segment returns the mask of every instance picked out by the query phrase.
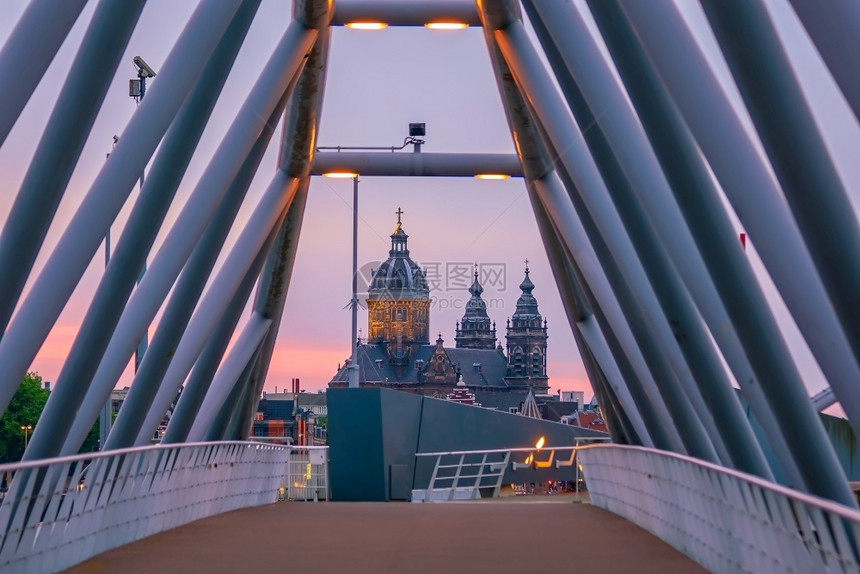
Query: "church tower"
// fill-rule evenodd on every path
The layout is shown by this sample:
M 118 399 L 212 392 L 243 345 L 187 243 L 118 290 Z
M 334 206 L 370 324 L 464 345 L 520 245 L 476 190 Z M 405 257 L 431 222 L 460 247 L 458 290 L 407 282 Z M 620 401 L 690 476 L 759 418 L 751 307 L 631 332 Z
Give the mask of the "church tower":
M 507 324 L 507 373 L 506 380 L 512 387 L 526 387 L 538 393 L 545 393 L 548 389 L 548 378 L 546 372 L 547 324 L 539 313 L 537 302 L 532 292 L 535 287 L 529 277 L 528 261 L 526 260 L 525 277 L 520 286 L 522 293 L 517 302 L 516 310 Z
M 495 325 L 487 315 L 486 304 L 481 296 L 483 289 L 478 280 L 478 273 L 476 264 L 473 283 L 469 289 L 471 296 L 465 307 L 465 313 L 456 330 L 456 348 L 491 349 L 496 349 L 496 338 Z
M 391 236 L 390 256 L 373 274 L 366 301 L 368 309 L 368 344 L 385 344 L 390 364 L 398 371 L 409 365 L 410 359 L 418 345 L 429 344 L 429 288 L 423 272 L 410 257 L 407 242 L 408 236 L 402 228 L 401 219 L 403 212 L 398 207 L 396 228 Z

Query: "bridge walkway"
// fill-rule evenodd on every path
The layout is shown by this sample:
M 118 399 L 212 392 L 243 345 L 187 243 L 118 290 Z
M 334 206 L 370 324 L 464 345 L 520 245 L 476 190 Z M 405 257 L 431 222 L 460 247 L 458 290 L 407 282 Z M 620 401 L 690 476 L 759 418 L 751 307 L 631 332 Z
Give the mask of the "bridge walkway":
M 189 524 L 104 553 L 67 571 L 76 574 L 99 572 L 148 573 L 194 572 L 223 573 L 266 571 L 435 574 L 441 572 L 543 573 L 562 572 L 635 572 L 639 574 L 671 572 L 705 572 L 696 563 L 652 535 L 624 519 L 589 504 L 573 503 L 570 498 L 536 498 L 529 500 L 458 502 L 446 504 L 374 503 L 281 503 L 236 511 Z

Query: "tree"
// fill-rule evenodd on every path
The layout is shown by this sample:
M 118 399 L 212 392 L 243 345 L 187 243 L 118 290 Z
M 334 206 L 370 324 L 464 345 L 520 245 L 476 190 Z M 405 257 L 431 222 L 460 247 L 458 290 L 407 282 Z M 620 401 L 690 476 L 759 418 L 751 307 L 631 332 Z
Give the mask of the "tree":
M 0 461 L 7 462 L 19 461 L 23 455 L 25 438 L 24 432 L 21 427 L 30 425 L 35 428 L 48 397 L 48 391 L 43 388 L 41 376 L 34 372 L 30 372 L 25 376 L 15 394 L 11 400 L 7 409 L 0 419 Z M 27 435 L 32 436 L 32 430 L 28 430 Z
M 100 438 L 100 419 L 96 419 L 95 423 L 91 428 L 81 447 L 78 452 L 81 453 L 94 452 L 100 450 L 100 446 L 99 442 Z

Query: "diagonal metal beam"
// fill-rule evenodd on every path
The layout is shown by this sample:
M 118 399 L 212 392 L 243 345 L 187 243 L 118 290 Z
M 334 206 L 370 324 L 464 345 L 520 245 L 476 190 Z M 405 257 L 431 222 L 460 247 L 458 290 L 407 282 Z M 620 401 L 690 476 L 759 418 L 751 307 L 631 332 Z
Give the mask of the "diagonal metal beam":
M 537 199 L 533 185 L 529 184 L 528 189 L 537 224 L 571 329 L 593 387 L 604 385 L 609 389 L 619 402 L 618 410 L 632 428 L 625 430 L 628 437 L 636 436 L 640 439 L 635 443 L 653 447 L 654 443 L 628 388 L 602 335 L 589 341 L 577 327 L 579 323 L 594 320 L 592 311 L 579 280 L 570 268 L 571 264 L 554 228 L 542 205 Z M 608 398 L 608 391 L 603 397 Z M 599 356 L 603 361 L 595 359 Z
M 215 420 L 249 362 L 258 351 L 261 344 L 272 325 L 272 319 L 267 319 L 256 313 L 253 313 L 233 347 L 216 374 L 194 420 L 187 439 L 192 442 L 203 440 L 209 435 Z
M 701 254 L 713 265 L 714 259 L 725 258 L 725 252 L 734 252 L 735 257 L 742 257 L 734 232 L 714 184 L 696 144 L 664 88 L 654 74 L 651 65 L 637 45 L 636 39 L 617 3 L 613 1 L 590 3 L 596 21 L 645 129 L 682 209 L 696 243 L 701 245 Z M 738 337 L 717 289 L 711 282 L 711 273 L 707 269 L 695 270 L 709 281 L 705 291 L 689 273 L 690 269 L 682 264 L 677 266 L 685 276 L 701 312 L 765 434 L 768 442 L 793 486 L 804 491 L 806 487 L 798 463 L 779 429 L 776 419 Z M 727 282 L 725 291 L 740 297 L 745 296 L 734 288 L 736 281 L 726 273 L 717 272 L 714 276 L 718 282 Z M 722 221 L 723 234 L 714 230 L 712 220 Z M 662 206 L 651 206 L 662 211 Z M 699 177 L 690 177 L 696 171 Z
M 826 322 L 809 331 L 810 325 L 834 316 L 819 285 L 816 272 L 805 256 L 806 251 L 777 188 L 765 169 L 720 85 L 674 4 L 656 0 L 643 11 L 640 3 L 621 0 L 621 5 L 715 172 L 742 222 L 746 226 L 792 313 L 811 322 L 797 320 L 811 347 L 824 341 L 835 347 L 840 339 L 826 336 L 816 343 L 814 338 L 833 331 Z M 812 408 L 798 373 L 759 291 L 746 290 L 740 298 L 728 284 L 721 293 L 741 339 L 779 423 L 783 435 L 793 450 L 812 492 L 854 505 L 846 490 L 843 472 Z M 738 262 L 725 278 L 742 285 L 757 285 L 746 263 Z M 856 396 L 856 389 L 846 387 L 846 397 Z M 820 304 L 812 313 L 812 303 Z M 822 458 L 813 462 L 809 457 Z
M 90 131 L 118 64 L 143 7 L 143 0 L 109 0 L 99 3 L 70 68 L 71 72 L 54 107 L 0 236 L 0 325 L 0 334 L 6 330 L 20 296 Z M 53 14 L 46 16 L 47 4 L 51 4 L 50 13 L 54 11 L 52 2 L 34 3 L 25 13 L 24 29 L 17 28 L 2 52 L 0 64 L 0 95 L 10 97 L 9 103 L 4 98 L 0 116 L 5 116 L 17 107 L 15 94 L 6 93 L 19 85 L 19 78 L 6 76 L 23 64 L 29 69 L 29 53 L 18 53 L 27 48 L 25 35 L 37 35 L 35 17 L 54 19 Z M 34 71 L 50 62 L 38 47 L 35 51 Z M 57 18 L 60 22 L 72 15 L 64 12 L 79 3 L 78 12 L 84 5 L 75 0 L 60 10 Z M 24 72 L 21 86 L 39 81 Z M 48 52 L 54 40 L 39 37 L 38 42 L 46 41 Z M 0 395 L 0 410 L 5 409 L 6 403 Z
M 673 418 L 682 425 L 682 438 L 695 456 L 714 462 L 722 458 L 715 449 L 720 439 L 719 435 L 711 430 L 713 422 L 699 391 L 693 384 L 680 350 L 672 337 L 666 318 L 658 309 L 656 297 L 617 213 L 612 206 L 604 184 L 566 107 L 554 91 L 528 38 L 522 24 L 517 22 L 495 32 L 495 37 L 506 60 L 514 73 L 515 80 L 535 108 L 540 125 L 546 130 L 560 159 L 574 179 L 576 186 L 618 265 L 625 280 L 636 293 L 634 308 L 640 315 L 641 324 L 634 318 L 631 326 L 638 329 L 646 326 L 650 333 L 647 337 L 637 337 L 638 344 L 653 347 L 648 358 L 661 369 L 660 388 L 671 407 Z M 693 413 L 689 409 L 688 404 L 692 405 Z
M 860 256 L 860 224 L 823 139 L 790 62 L 762 0 L 702 0 L 702 5 L 727 61 L 789 205 L 801 231 L 856 357 L 860 357 Z
M 621 0 L 621 5 L 642 46 L 687 124 L 751 240 L 815 357 L 831 384 L 840 391 L 850 420 L 858 419 L 854 406 L 860 398 L 854 389 L 858 367 L 857 360 L 789 208 L 765 161 L 761 157 L 698 43 L 675 4 L 659 0 L 645 6 L 640 2 Z
M 112 429 L 105 448 L 122 448 L 130 446 L 157 426 L 201 352 L 214 328 L 241 284 L 257 253 L 261 250 L 267 238 L 291 202 L 298 186 L 298 180 L 287 177 L 280 169 L 275 175 L 206 293 L 199 304 L 187 327 L 155 395 L 147 402 L 153 391 L 142 393 L 140 398 L 130 402 L 128 397 L 118 416 L 116 426 Z
M 216 374 L 250 296 L 276 235 L 274 230 L 255 259 L 202 351 L 191 372 L 172 415 L 167 429 L 162 439 L 162 443 L 185 442 L 192 424 L 213 378 Z M 152 430 L 142 428 L 138 435 L 138 443 L 142 436 L 149 434 Z
M 319 39 L 310 53 L 284 121 L 279 159 L 279 166 L 289 174 L 302 180 L 262 274 L 254 302 L 255 311 L 274 320 L 245 384 L 250 386 L 244 396 L 245 400 L 241 413 L 236 415 L 236 423 L 243 438 L 247 437 L 271 361 L 294 265 L 308 195 L 309 175 L 313 164 L 323 100 L 331 33 L 323 17 L 317 17 L 317 22 L 321 27 Z
M 4 142 L 39 82 L 86 4 L 87 0 L 70 0 L 58 3 L 53 0 L 35 0 L 30 2 L 0 51 L 0 99 L 3 103 L 0 113 L 0 147 Z M 81 75 L 77 69 L 72 66 L 71 73 Z
M 860 60 L 856 56 L 860 51 L 857 33 L 860 28 L 860 6 L 857 2 L 841 1 L 820 2 L 815 0 L 789 0 L 848 103 L 856 119 L 860 122 Z
M 592 309 L 605 323 L 605 316 L 612 317 L 612 325 L 619 330 L 615 333 L 606 322 L 607 334 L 614 355 L 625 374 L 624 382 L 635 402 L 635 406 L 625 405 L 630 409 L 637 409 L 655 443 L 660 447 L 682 453 L 687 452 L 641 354 L 609 288 L 601 284 L 600 292 L 608 304 L 606 316 L 602 313 L 593 296 L 588 300 Z M 553 167 L 531 114 L 513 80 L 512 74 L 492 38 L 491 26 L 505 25 L 520 18 L 519 13 L 505 11 L 513 5 L 503 7 L 492 5 L 496 12 L 485 15 L 485 38 L 509 127 L 528 182 L 533 206 L 540 226 L 541 215 L 547 212 L 533 192 L 533 182 L 551 172 Z M 574 265 L 574 258 L 569 252 L 564 256 L 582 279 L 578 280 L 587 298 L 590 291 L 582 273 Z M 563 245 L 559 237 L 555 243 Z M 550 241 L 548 249 L 554 244 Z
M 165 61 L 160 81 L 140 105 L 124 132 L 133 136 L 121 138 L 110 159 L 103 167 L 42 270 L 0 343 L 0 409 L 4 409 L 70 296 L 151 156 L 188 94 L 237 10 L 241 0 L 204 0 L 197 8 Z M 66 145 L 61 137 L 52 142 L 57 146 Z M 41 166 L 49 171 L 54 166 Z
M 316 32 L 294 21 L 289 26 L 194 189 L 146 274 L 128 304 L 95 377 L 97 384 L 111 387 L 118 378 L 137 342 L 163 302 L 181 269 L 215 215 L 230 186 L 261 134 L 265 132 L 272 113 L 284 98 L 287 90 L 303 65 L 305 56 L 316 36 Z
M 692 383 L 701 393 L 735 468 L 769 479 L 774 477 L 748 421 L 688 287 L 700 294 L 700 300 L 720 302 L 685 220 L 677 204 L 643 128 L 578 10 L 571 4 L 548 5 L 526 1 L 525 5 L 564 94 L 579 125 L 592 126 L 583 135 L 655 293 L 659 307 L 665 315 L 690 371 Z
M 249 187 L 258 169 L 287 101 L 287 95 L 283 95 L 234 179 L 227 190 L 215 216 L 190 257 L 173 289 L 155 334 L 132 383 L 133 393 L 153 392 L 145 388 L 158 388 L 184 330 L 208 278 Z M 114 335 L 97 370 L 63 450 L 64 454 L 76 453 L 85 438 L 97 411 L 106 400 L 133 352 L 135 336 L 133 328 L 127 327 L 132 318 L 126 316 L 120 323 L 122 336 Z
M 189 95 L 162 143 L 139 197 L 128 219 L 117 247 L 95 294 L 43 412 L 44 418 L 34 433 L 28 448 L 28 458 L 44 458 L 60 454 L 76 416 L 87 419 L 91 411 L 77 408 L 82 403 L 107 345 L 140 272 L 208 120 L 261 0 L 245 0 L 200 76 L 200 80 Z M 71 445 L 66 454 L 75 454 L 80 445 Z M 110 390 L 106 389 L 104 393 L 99 393 L 107 404 Z
M 223 404 L 221 409 L 215 418 L 204 440 L 208 441 L 227 440 L 247 440 L 250 433 L 250 423 L 247 430 L 240 432 L 240 427 L 248 394 L 253 393 L 254 387 L 249 383 L 252 373 L 259 361 L 259 357 L 262 350 L 261 346 L 245 367 L 242 373 L 237 379 L 232 390 Z

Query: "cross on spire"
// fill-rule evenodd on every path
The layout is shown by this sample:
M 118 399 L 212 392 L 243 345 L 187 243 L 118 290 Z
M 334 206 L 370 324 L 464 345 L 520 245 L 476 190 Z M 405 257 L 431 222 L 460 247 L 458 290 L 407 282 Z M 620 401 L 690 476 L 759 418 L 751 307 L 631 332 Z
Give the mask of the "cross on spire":
M 478 277 L 478 264 L 476 261 L 474 264 L 474 275 L 477 280 Z
M 397 223 L 400 224 L 401 224 L 401 215 L 404 213 L 400 207 L 397 208 L 399 209 L 395 212 L 397 216 Z
M 528 266 L 529 262 L 530 261 L 526 258 L 524 261 L 525 265 L 525 269 L 527 273 L 529 270 Z

